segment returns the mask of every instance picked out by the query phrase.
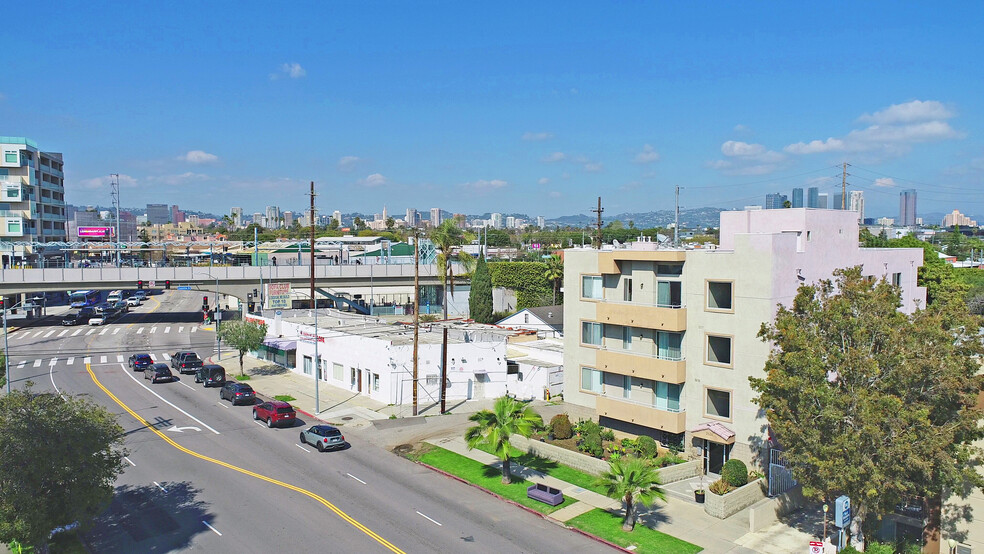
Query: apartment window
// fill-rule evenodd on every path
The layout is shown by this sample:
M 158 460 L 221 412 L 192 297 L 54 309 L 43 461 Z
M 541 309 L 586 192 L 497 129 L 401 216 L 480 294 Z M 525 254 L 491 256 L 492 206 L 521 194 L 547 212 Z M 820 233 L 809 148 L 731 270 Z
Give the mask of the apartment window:
M 707 281 L 707 308 L 711 310 L 723 310 L 728 311 L 733 310 L 733 283 L 729 281 Z
M 582 336 L 581 343 L 600 346 L 602 345 L 602 324 L 594 322 L 582 322 Z
M 681 283 L 678 281 L 658 281 L 657 286 L 657 306 L 667 308 L 680 308 L 682 304 Z
M 592 368 L 582 367 L 581 370 L 581 389 L 583 390 L 600 394 L 603 390 L 602 383 L 603 372 Z
M 955 549 L 956 554 L 972 554 L 973 552 L 972 547 L 965 544 L 958 544 Z
M 374 391 L 378 391 L 379 389 L 379 374 L 373 372 L 372 377 L 372 390 Z
M 5 163 L 14 164 L 18 163 L 18 155 L 17 151 L 5 151 Z
M 333 370 L 332 375 L 334 380 L 339 382 L 343 381 L 344 376 L 344 369 L 342 365 L 337 363 L 333 363 Z
M 657 331 L 656 341 L 657 343 L 657 357 L 660 359 L 678 361 L 682 359 L 681 345 L 682 345 L 682 333 Z
M 675 412 L 680 412 L 680 399 L 681 385 L 668 383 L 657 381 L 654 387 L 654 407 L 661 410 Z
M 358 371 L 357 369 L 353 367 L 354 368 L 350 368 L 351 378 L 350 377 L 351 387 L 355 388 L 357 383 L 358 377 Z
M 623 387 L 622 385 L 623 393 L 623 398 L 627 399 L 631 399 L 632 387 L 632 378 L 628 376 L 623 376 Z
M 707 352 L 706 361 L 711 364 L 732 365 L 732 338 L 727 336 L 707 335 Z
M 682 273 L 682 264 L 657 264 L 657 274 L 661 276 L 680 276 Z
M 20 189 L 17 187 L 11 187 L 6 189 L 5 193 L 7 198 L 20 198 Z
M 589 299 L 603 299 L 603 282 L 601 276 L 582 276 L 582 297 Z
M 312 374 L 313 368 L 312 370 L 313 364 L 313 358 L 309 356 L 303 356 L 303 372 L 308 375 Z
M 896 286 L 897 287 L 901 287 L 902 281 L 902 273 L 898 272 L 899 273 L 893 273 L 892 276 L 892 285 Z
M 631 350 L 632 346 L 632 327 L 622 327 L 622 340 L 623 348 L 627 350 Z
M 623 300 L 627 302 L 632 302 L 632 278 L 625 278 L 623 281 Z
M 724 419 L 731 419 L 731 393 L 728 391 L 706 388 L 705 415 L 712 417 Z

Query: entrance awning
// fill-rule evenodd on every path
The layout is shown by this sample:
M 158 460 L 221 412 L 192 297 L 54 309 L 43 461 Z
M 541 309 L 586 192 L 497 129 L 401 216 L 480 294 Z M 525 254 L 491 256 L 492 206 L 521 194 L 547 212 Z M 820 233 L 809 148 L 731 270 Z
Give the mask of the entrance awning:
M 702 439 L 721 444 L 730 445 L 735 443 L 735 432 L 730 429 L 722 423 L 713 422 L 703 423 L 691 430 L 693 437 Z
M 276 349 L 284 351 L 296 350 L 297 341 L 291 340 L 271 338 L 272 339 L 266 339 L 263 341 L 263 345 Z

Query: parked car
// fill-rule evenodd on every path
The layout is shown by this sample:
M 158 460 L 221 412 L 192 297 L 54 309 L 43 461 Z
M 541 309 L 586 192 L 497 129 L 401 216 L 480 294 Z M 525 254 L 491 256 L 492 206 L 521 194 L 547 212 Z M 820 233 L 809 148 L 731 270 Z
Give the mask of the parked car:
M 255 393 L 250 385 L 231 381 L 227 381 L 220 390 L 220 399 L 228 400 L 234 405 L 241 403 L 247 403 L 251 404 L 255 402 Z
M 198 369 L 195 374 L 196 375 L 195 380 L 196 383 L 203 383 L 204 387 L 217 386 L 221 386 L 225 384 L 225 370 L 221 365 L 208 364 Z
M 322 452 L 329 449 L 333 449 L 344 448 L 347 444 L 343 435 L 339 429 L 330 425 L 315 425 L 305 430 L 300 432 L 300 443 L 305 444 L 312 445 Z
M 252 415 L 254 420 L 258 420 L 265 421 L 268 427 L 272 427 L 276 425 L 281 425 L 287 427 L 292 427 L 296 419 L 296 413 L 293 407 L 289 403 L 277 400 L 274 400 L 254 406 Z
M 146 369 L 155 364 L 149 354 L 143 353 L 130 355 L 128 362 L 130 369 L 136 371 Z
M 150 379 L 154 383 L 161 381 L 167 381 L 169 382 L 175 380 L 175 378 L 170 369 L 166 364 L 160 363 L 155 363 L 144 371 L 144 375 L 145 379 Z
M 180 351 L 174 353 L 170 358 L 171 368 L 182 374 L 189 373 L 195 374 L 197 370 L 203 366 L 202 360 L 198 357 L 197 353 L 189 351 Z
M 68 314 L 62 319 L 62 325 L 70 326 L 88 323 L 89 319 L 95 315 L 95 310 L 91 307 L 84 307 L 77 312 Z

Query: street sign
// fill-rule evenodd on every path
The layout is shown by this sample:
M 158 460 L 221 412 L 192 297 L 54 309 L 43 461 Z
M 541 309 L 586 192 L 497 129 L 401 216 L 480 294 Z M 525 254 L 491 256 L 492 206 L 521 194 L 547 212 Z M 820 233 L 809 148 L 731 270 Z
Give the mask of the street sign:
M 156 286 L 156 282 L 152 280 L 150 281 L 149 282 L 149 287 L 154 287 Z
M 289 309 L 291 306 L 291 285 L 288 281 L 281 283 L 271 283 L 267 285 L 267 308 L 272 309 Z
M 810 551 L 809 549 L 810 554 L 823 554 L 823 543 L 815 541 L 810 541 Z
M 215 314 L 215 320 L 217 321 L 221 321 L 222 319 L 222 312 L 220 311 L 216 311 Z
M 178 287 L 177 285 L 177 290 L 181 290 L 188 291 L 192 290 L 192 287 L 188 285 L 179 285 Z
M 851 508 L 849 496 L 843 495 L 835 499 L 834 518 L 834 525 L 842 529 L 848 527 L 849 527 L 851 519 Z

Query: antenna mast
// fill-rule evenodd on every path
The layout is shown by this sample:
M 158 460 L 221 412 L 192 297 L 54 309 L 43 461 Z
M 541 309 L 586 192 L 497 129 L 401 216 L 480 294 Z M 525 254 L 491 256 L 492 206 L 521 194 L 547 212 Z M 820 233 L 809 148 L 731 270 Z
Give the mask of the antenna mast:
M 849 164 L 845 162 L 843 163 L 842 176 L 842 201 L 841 210 L 846 210 L 846 206 L 847 202 L 846 197 L 846 179 L 847 175 L 846 169 Z
M 590 210 L 597 214 L 597 235 L 595 240 L 597 248 L 600 250 L 602 246 L 602 214 L 604 210 L 601 203 L 601 197 L 598 197 L 597 202 L 597 208 Z

